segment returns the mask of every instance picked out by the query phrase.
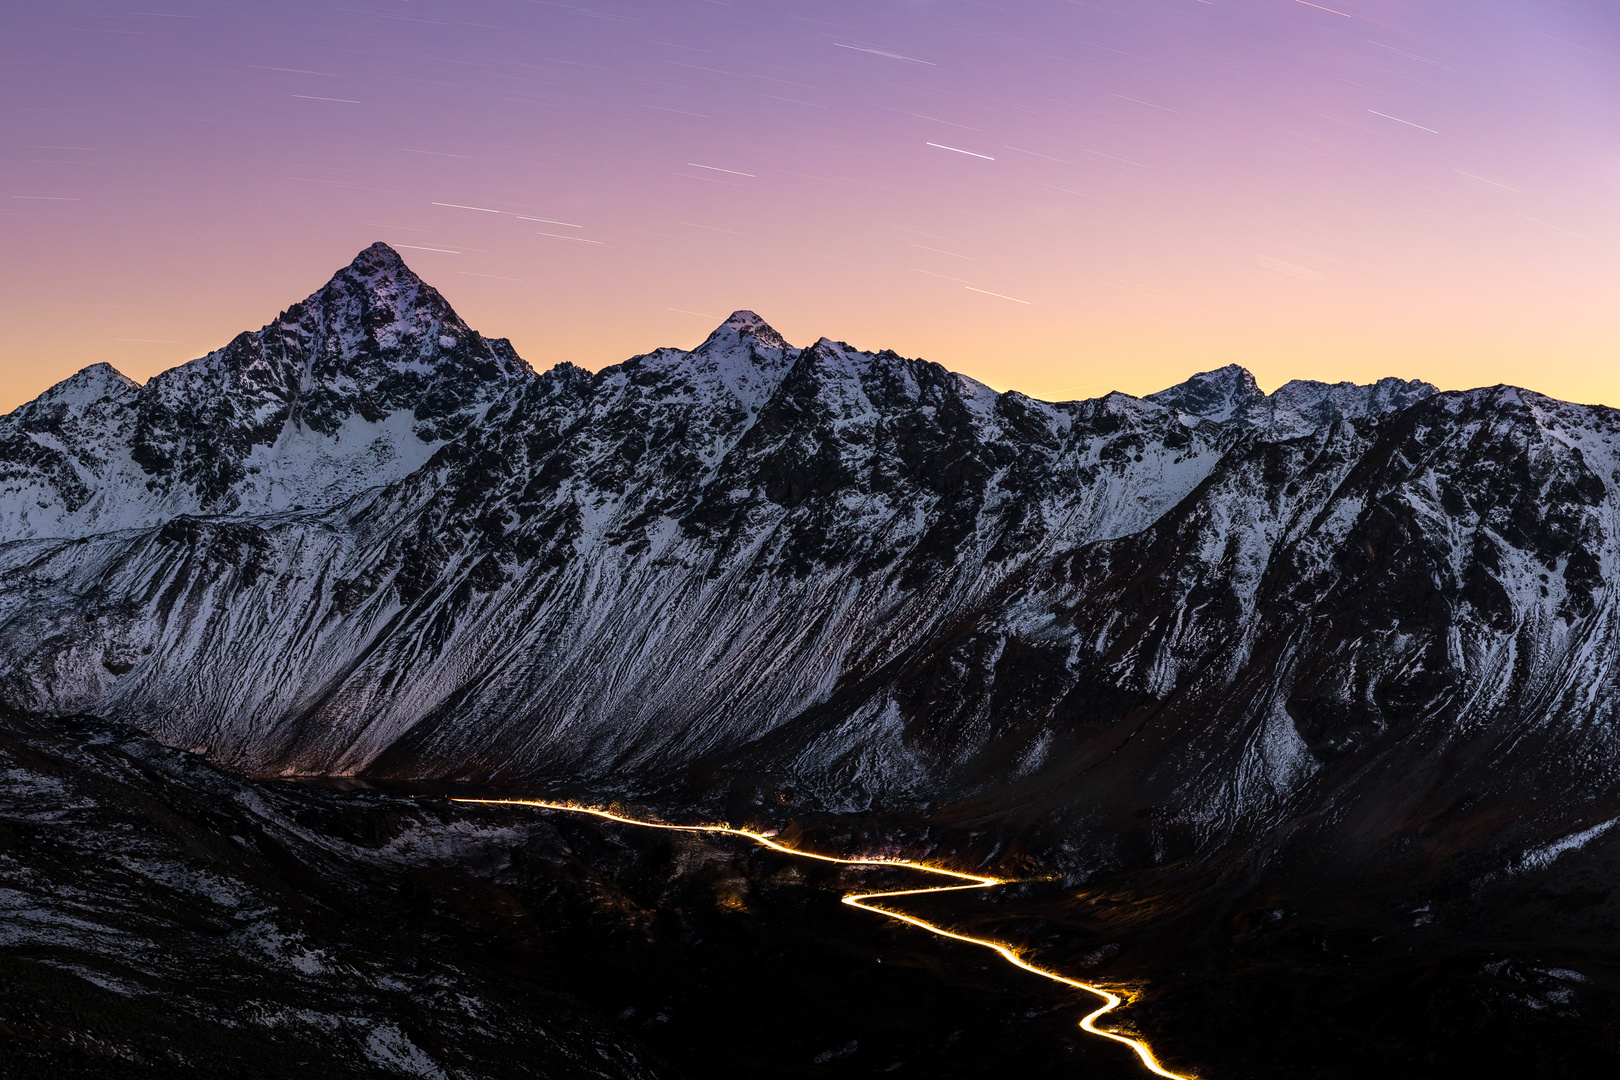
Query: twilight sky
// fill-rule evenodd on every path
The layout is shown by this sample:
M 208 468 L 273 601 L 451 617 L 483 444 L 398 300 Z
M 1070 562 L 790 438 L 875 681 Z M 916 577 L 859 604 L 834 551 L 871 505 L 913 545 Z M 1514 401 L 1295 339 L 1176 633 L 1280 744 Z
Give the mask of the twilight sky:
M 825 336 L 935 360 L 993 385 L 1052 399 L 1153 391 L 1211 367 L 1239 361 L 1268 389 L 1290 378 L 1422 377 L 1449 389 L 1508 381 L 1572 399 L 1620 405 L 1620 7 L 1611 0 L 1290 0 L 350 0 L 16 0 L 0 8 L 0 412 L 97 360 L 142 380 L 264 324 L 376 239 L 388 241 L 481 332 L 506 337 L 539 369 L 567 359 L 594 369 L 664 344 L 691 347 L 733 308 L 754 308 L 797 345 Z

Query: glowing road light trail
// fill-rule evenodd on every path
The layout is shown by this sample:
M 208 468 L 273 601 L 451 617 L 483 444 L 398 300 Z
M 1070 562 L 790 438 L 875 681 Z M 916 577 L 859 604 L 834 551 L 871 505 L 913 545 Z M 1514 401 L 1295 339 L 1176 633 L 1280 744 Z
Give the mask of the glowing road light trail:
M 874 900 L 985 888 L 1011 883 L 1008 879 L 970 873 L 907 860 L 875 857 L 848 858 L 826 855 L 789 847 L 762 833 L 726 825 L 676 825 L 640 820 L 597 808 L 538 800 L 451 798 L 454 803 L 519 806 L 584 814 L 632 826 L 678 832 L 714 833 L 741 837 L 780 853 L 833 864 L 889 867 L 912 870 L 953 878 L 965 883 L 904 890 L 846 894 L 842 903 L 909 924 L 941 937 L 989 949 L 1017 968 L 1058 983 L 1102 997 L 1103 1004 L 1080 1021 L 1080 1027 L 1091 1034 L 1128 1046 L 1149 1071 L 1168 1080 L 1191 1080 L 1195 1078 L 1171 1072 L 1161 1064 L 1145 1041 L 1097 1027 L 1095 1021 L 1126 1003 L 1124 998 L 1113 992 L 1030 963 L 1005 944 L 952 931 L 921 918 L 869 903 Z

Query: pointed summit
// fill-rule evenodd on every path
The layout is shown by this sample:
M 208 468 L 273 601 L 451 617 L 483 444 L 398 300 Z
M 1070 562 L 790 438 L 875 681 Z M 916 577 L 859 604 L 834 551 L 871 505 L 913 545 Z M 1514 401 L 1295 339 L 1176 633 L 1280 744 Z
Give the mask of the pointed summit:
M 349 264 L 338 270 L 324 286 L 305 300 L 302 307 L 323 302 L 334 303 L 345 297 L 353 297 L 366 307 L 380 304 L 385 307 L 413 309 L 418 318 L 461 326 L 465 325 L 442 296 L 415 273 L 392 247 L 379 241 L 360 251 Z
M 385 243 L 366 248 L 314 293 L 283 311 L 259 331 L 243 332 L 222 348 L 158 375 L 139 387 L 105 365 L 88 368 L 28 407 L 67 456 L 49 466 L 14 521 L 0 520 L 9 535 L 50 535 L 68 528 L 125 527 L 183 513 L 233 513 L 334 505 L 369 487 L 388 483 L 416 469 L 442 444 L 478 421 L 492 402 L 535 376 L 506 341 L 479 336 Z M 91 503 L 74 477 L 96 476 L 101 498 Z M 100 430 L 99 442 L 74 433 Z
M 726 347 L 747 342 L 766 349 L 787 349 L 792 348 L 780 334 L 755 312 L 744 308 L 734 312 L 709 335 L 698 350 L 712 350 L 715 346 Z
M 1147 400 L 1199 417 L 1219 422 L 1241 418 L 1248 409 L 1265 403 L 1266 396 L 1248 370 L 1235 363 L 1215 370 L 1196 374 L 1181 384 L 1147 396 Z
M 368 259 L 404 265 L 402 257 L 390 245 L 382 241 L 376 241 L 360 252 L 355 258 L 354 264 Z
M 224 393 L 255 398 L 258 421 L 248 445 L 272 444 L 281 436 L 273 429 L 284 423 L 331 437 L 354 416 L 374 424 L 390 413 L 410 412 L 417 437 L 433 443 L 464 427 L 506 386 L 534 375 L 504 340 L 488 340 L 469 328 L 439 293 L 415 274 L 392 247 L 379 241 L 362 250 L 321 288 L 256 332 L 241 335 L 223 349 L 152 379 L 152 395 L 163 402 Z
M 384 242 L 378 241 L 359 252 L 350 263 L 334 277 L 350 274 L 368 280 L 383 278 L 407 278 L 414 282 L 422 281 L 409 267 L 395 249 Z

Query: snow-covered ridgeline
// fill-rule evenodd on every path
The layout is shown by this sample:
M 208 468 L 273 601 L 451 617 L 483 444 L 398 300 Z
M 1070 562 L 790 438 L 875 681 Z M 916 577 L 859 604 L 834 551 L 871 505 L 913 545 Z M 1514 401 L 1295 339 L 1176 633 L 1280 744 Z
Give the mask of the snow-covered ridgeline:
M 397 480 L 420 468 L 438 447 L 479 420 L 491 402 L 535 376 L 504 340 L 485 340 L 467 327 L 434 290 L 416 278 L 390 248 L 374 244 L 320 290 L 258 331 L 243 334 L 221 349 L 137 385 L 105 364 L 93 365 L 0 420 L 0 539 L 69 537 L 158 525 L 184 514 L 257 514 L 336 505 L 364 490 Z
M 934 365 L 826 340 L 794 349 L 752 313 L 738 312 L 694 351 L 663 349 L 593 374 L 565 365 L 536 377 L 501 344 L 477 338 L 433 294 L 375 248 L 309 302 L 185 372 L 141 388 L 94 368 L 2 421 L 8 481 L 41 507 L 0 551 L 0 694 L 24 708 L 116 716 L 245 769 L 394 775 L 652 777 L 702 766 L 777 774 L 847 804 L 1018 786 L 1058 806 L 1157 806 L 1157 828 L 1203 839 L 1258 825 L 1332 789 L 1344 761 L 1471 738 L 1522 746 L 1522 732 L 1542 728 L 1577 786 L 1617 761 L 1603 718 L 1615 710 L 1615 415 L 1502 388 L 1451 395 L 1391 379 L 1366 387 L 1295 382 L 1264 396 L 1240 368 L 1209 372 L 1161 394 L 1053 404 L 990 389 Z M 238 418 L 208 449 L 167 435 L 185 411 Z

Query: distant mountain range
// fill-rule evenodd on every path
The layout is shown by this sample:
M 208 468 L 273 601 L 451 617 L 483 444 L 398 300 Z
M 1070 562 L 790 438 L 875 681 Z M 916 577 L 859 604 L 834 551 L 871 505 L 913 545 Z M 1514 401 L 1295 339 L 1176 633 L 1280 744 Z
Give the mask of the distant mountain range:
M 1566 837 L 1598 837 L 1620 813 L 1620 605 L 1620 414 L 1507 387 L 1443 393 L 1423 382 L 1291 383 L 1266 396 L 1244 369 L 1228 366 L 1154 395 L 1053 403 L 993 390 L 932 363 L 826 340 L 794 348 L 754 313 L 736 312 L 694 350 L 661 349 L 593 374 L 565 363 L 538 375 L 502 340 L 477 335 L 385 245 L 375 244 L 305 301 L 216 352 L 137 385 L 104 364 L 87 368 L 0 421 L 0 702 L 35 714 L 95 713 L 255 775 L 321 774 L 773 793 L 832 809 L 955 807 L 947 813 L 1058 822 L 1061 856 L 1079 867 L 1161 862 L 1309 821 L 1309 832 L 1382 852 L 1426 822 L 1489 845 L 1503 871 Z

